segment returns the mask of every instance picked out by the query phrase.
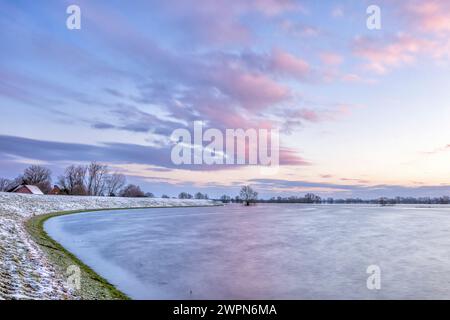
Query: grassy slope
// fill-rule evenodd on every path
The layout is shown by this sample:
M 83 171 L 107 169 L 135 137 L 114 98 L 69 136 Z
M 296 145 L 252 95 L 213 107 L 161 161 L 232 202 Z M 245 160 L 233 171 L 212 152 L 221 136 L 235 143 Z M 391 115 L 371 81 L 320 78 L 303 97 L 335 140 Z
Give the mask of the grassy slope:
M 33 239 L 43 250 L 47 255 L 59 273 L 65 275 L 67 268 L 71 265 L 76 265 L 80 267 L 81 271 L 81 290 L 77 290 L 76 294 L 79 298 L 88 300 L 97 299 L 105 300 L 120 299 L 130 299 L 126 295 L 118 290 L 105 279 L 100 276 L 57 242 L 50 237 L 45 231 L 43 227 L 44 222 L 52 217 L 83 212 L 100 211 L 102 210 L 85 210 L 83 211 L 71 211 L 52 213 L 33 217 L 26 221 L 25 225 L 27 230 Z M 114 210 L 112 209 L 101 209 L 104 210 Z

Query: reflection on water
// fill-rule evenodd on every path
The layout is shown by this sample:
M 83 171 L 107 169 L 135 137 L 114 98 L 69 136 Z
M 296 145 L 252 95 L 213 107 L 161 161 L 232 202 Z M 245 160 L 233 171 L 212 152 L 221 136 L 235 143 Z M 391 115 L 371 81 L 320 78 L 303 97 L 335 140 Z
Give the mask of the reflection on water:
M 450 207 L 418 208 L 405 206 L 387 207 L 324 205 L 260 205 L 252 207 L 231 205 L 222 207 L 151 209 L 95 212 L 56 217 L 46 222 L 45 229 L 56 240 L 133 299 L 325 299 L 450 298 Z M 368 290 L 366 285 L 368 265 L 378 265 L 381 269 L 381 290 Z

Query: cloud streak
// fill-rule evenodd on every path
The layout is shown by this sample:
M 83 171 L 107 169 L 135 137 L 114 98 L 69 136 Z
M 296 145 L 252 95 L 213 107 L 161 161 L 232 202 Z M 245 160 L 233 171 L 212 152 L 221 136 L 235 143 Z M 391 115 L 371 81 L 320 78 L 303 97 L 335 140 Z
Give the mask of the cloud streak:
M 171 155 L 172 145 L 150 146 L 131 144 L 106 142 L 94 145 L 74 143 L 69 143 L 39 140 L 12 136 L 0 135 L 0 154 L 3 158 L 12 156 L 49 162 L 84 162 L 97 161 L 120 164 L 146 164 L 170 169 L 199 170 L 222 170 L 239 167 L 235 165 L 175 165 L 171 160 Z M 309 165 L 309 162 L 301 158 L 294 150 L 283 148 L 280 151 L 280 164 L 285 165 Z

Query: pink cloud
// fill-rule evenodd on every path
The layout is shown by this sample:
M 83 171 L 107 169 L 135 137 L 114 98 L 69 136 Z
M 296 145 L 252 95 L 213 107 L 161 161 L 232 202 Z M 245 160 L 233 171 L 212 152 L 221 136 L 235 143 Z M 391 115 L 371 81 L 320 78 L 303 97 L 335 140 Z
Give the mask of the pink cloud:
M 343 117 L 347 116 L 351 111 L 351 109 L 357 107 L 352 105 L 336 104 L 331 107 L 321 107 L 316 109 L 308 108 L 294 108 L 296 107 L 282 109 L 279 115 L 279 122 L 278 126 L 283 133 L 290 134 L 297 129 L 303 127 L 307 123 L 319 123 L 327 121 L 334 121 L 338 120 Z
M 287 98 L 289 92 L 287 88 L 279 84 L 267 77 L 263 75 L 244 74 L 240 74 L 232 78 L 228 84 L 233 88 L 235 94 L 245 101 L 251 102 L 257 102 L 264 105 L 279 102 Z
M 320 115 L 317 111 L 309 109 L 300 109 L 296 114 L 297 117 L 308 121 L 311 122 L 318 122 L 322 120 L 323 119 L 321 113 Z
M 198 108 L 198 110 L 201 114 L 202 118 L 208 119 L 209 123 L 214 127 L 229 128 L 244 128 L 242 129 L 252 128 L 256 127 L 256 123 L 251 119 L 247 117 L 241 112 L 219 105 L 206 104 Z M 222 112 L 219 110 L 227 110 L 227 112 Z
M 343 61 L 343 57 L 340 55 L 335 53 L 329 52 L 324 53 L 320 54 L 320 58 L 322 62 L 326 64 L 331 66 L 335 66 L 340 65 Z
M 280 164 L 283 165 L 300 165 L 304 166 L 307 165 L 311 165 L 311 163 L 305 160 L 305 159 L 298 155 L 298 154 L 295 150 L 288 148 L 281 148 L 280 151 Z
M 305 78 L 309 73 L 311 68 L 308 63 L 304 60 L 289 53 L 276 49 L 272 54 L 271 68 L 276 72 L 283 74 L 292 76 L 298 78 Z
M 258 14 L 263 17 L 273 17 L 286 12 L 295 12 L 303 9 L 295 0 L 249 0 L 245 1 L 237 0 L 186 0 L 182 1 L 174 0 L 168 0 L 162 5 L 170 16 L 174 23 L 195 32 L 198 40 L 205 40 L 209 42 L 222 43 L 249 42 L 253 32 L 242 22 L 247 14 Z
M 316 123 L 323 121 L 327 116 L 321 111 L 317 111 L 312 109 L 304 108 L 299 109 L 285 109 L 280 116 L 279 122 L 279 126 L 284 133 L 291 134 L 295 129 L 303 126 L 305 122 Z
M 390 1 L 385 1 L 387 5 L 393 5 L 398 19 L 406 24 L 407 33 L 401 33 L 394 36 L 376 39 L 364 38 L 357 39 L 354 43 L 354 54 L 368 61 L 364 67 L 379 74 L 384 74 L 395 68 L 416 63 L 421 58 L 426 58 L 431 59 L 438 63 L 444 61 L 450 57 L 450 2 L 447 0 L 430 0 L 426 1 L 418 0 L 405 1 L 395 0 Z
M 426 40 L 421 39 L 407 35 L 400 34 L 391 39 L 386 40 L 363 38 L 359 38 L 354 42 L 353 51 L 356 55 L 368 61 L 365 68 L 379 74 L 386 74 L 390 69 L 413 63 L 416 59 L 416 56 L 425 48 L 430 46 L 430 42 Z
M 450 32 L 450 3 L 446 0 L 442 1 L 438 0 L 425 1 L 405 2 L 406 9 L 411 18 L 411 23 L 420 25 L 420 29 L 430 32 L 439 33 L 445 33 Z
M 227 70 L 223 70 L 212 76 L 214 80 L 213 81 L 222 92 L 240 103 L 243 108 L 252 110 L 259 109 L 263 109 L 274 104 L 279 103 L 289 98 L 290 93 L 288 88 L 276 82 L 266 75 L 261 73 L 251 73 L 240 70 L 229 69 Z

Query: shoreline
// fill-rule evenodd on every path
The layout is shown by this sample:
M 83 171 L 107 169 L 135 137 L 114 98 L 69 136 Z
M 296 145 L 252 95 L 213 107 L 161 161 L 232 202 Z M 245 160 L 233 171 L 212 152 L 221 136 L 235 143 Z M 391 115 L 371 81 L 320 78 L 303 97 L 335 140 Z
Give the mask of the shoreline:
M 80 267 L 81 273 L 81 289 L 74 291 L 75 298 L 83 300 L 132 300 L 127 295 L 119 290 L 72 253 L 66 249 L 49 235 L 44 229 L 44 223 L 48 220 L 55 217 L 90 212 L 110 211 L 131 210 L 156 209 L 181 208 L 186 208 L 205 207 L 203 206 L 162 206 L 156 207 L 151 207 L 118 208 L 96 209 L 90 209 L 71 211 L 65 211 L 45 214 L 32 217 L 26 220 L 24 224 L 27 231 L 35 242 L 44 251 L 60 274 L 64 275 L 67 268 L 71 265 L 76 265 Z
M 130 300 L 128 296 L 117 289 L 105 279 L 98 274 L 55 240 L 48 235 L 44 228 L 44 223 L 48 220 L 54 217 L 79 213 L 112 210 L 120 210 L 118 209 L 103 209 L 75 211 L 66 211 L 46 214 L 37 216 L 30 218 L 24 222 L 25 227 L 27 231 L 36 244 L 42 249 L 47 256 L 54 267 L 60 275 L 64 275 L 68 267 L 72 265 L 76 265 L 80 268 L 81 274 L 81 286 L 80 290 L 73 290 L 74 299 L 91 300 Z
M 42 226 L 46 220 L 61 215 L 110 210 L 123 210 L 157 208 L 209 207 L 221 205 L 212 201 L 150 198 L 123 198 L 31 195 L 4 193 L 0 192 L 0 300 L 69 300 L 76 299 L 130 299 L 127 295 L 121 292 L 48 235 Z M 66 280 L 66 270 L 69 265 L 79 265 L 82 275 L 81 290 L 74 290 L 68 287 Z

